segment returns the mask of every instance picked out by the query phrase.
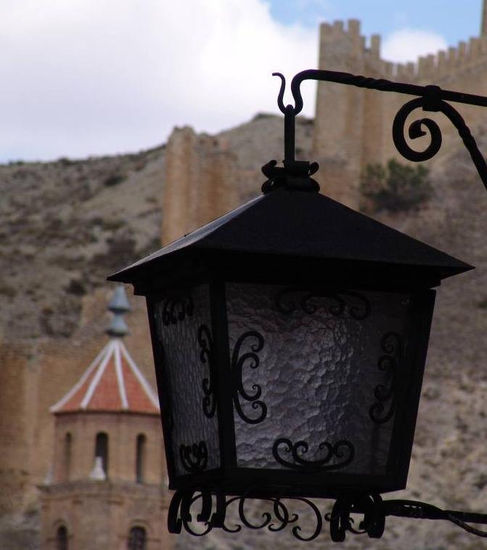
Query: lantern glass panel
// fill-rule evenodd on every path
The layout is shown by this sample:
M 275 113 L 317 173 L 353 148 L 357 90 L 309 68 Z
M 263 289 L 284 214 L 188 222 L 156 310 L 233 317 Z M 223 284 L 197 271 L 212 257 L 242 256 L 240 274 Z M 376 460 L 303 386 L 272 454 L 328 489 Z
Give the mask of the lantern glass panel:
M 191 289 L 170 291 L 154 303 L 155 325 L 163 352 L 163 382 L 165 395 L 170 395 L 169 410 L 170 419 L 165 419 L 169 434 L 176 475 L 180 475 L 218 468 L 220 464 L 220 458 L 215 397 L 209 386 L 211 378 L 210 372 L 212 345 L 209 290 L 208 285 L 201 285 Z
M 338 290 L 326 288 L 293 288 L 285 286 L 229 283 L 226 290 L 231 366 L 237 381 L 234 399 L 234 413 L 237 467 L 281 470 L 318 468 L 321 472 L 339 470 L 344 473 L 384 475 L 386 471 L 394 426 L 395 386 L 407 338 L 411 296 L 406 293 Z

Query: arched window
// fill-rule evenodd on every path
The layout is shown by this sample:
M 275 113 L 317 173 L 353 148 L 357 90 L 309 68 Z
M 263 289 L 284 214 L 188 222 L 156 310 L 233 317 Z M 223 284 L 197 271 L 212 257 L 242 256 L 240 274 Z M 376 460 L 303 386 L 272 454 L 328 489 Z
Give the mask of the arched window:
M 143 434 L 138 434 L 136 441 L 136 471 L 135 471 L 137 483 L 143 483 L 145 474 L 145 466 L 146 444 L 146 436 Z
M 68 550 L 68 533 L 67 528 L 63 525 L 62 525 L 57 529 L 56 536 L 56 550 Z
M 95 457 L 100 457 L 102 460 L 102 464 L 105 475 L 108 477 L 108 468 L 109 464 L 108 459 L 109 459 L 108 448 L 108 436 L 105 432 L 100 432 L 96 434 L 95 451 Z
M 70 476 L 71 464 L 72 442 L 72 436 L 69 432 L 65 434 L 64 443 L 64 447 L 63 451 L 64 455 L 63 457 L 64 465 L 64 480 L 69 481 Z
M 129 535 L 127 547 L 128 550 L 146 550 L 147 546 L 146 541 L 146 532 L 144 528 L 139 526 L 131 528 Z

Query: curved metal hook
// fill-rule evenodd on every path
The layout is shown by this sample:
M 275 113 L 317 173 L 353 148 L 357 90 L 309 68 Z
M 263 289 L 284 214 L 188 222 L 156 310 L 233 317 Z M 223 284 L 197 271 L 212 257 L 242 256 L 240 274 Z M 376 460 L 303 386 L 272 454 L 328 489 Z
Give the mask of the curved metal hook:
M 285 78 L 283 74 L 278 72 L 274 72 L 271 76 L 278 76 L 281 80 L 281 84 L 278 96 L 278 101 L 277 99 L 278 106 L 281 112 L 284 114 L 286 113 L 286 109 L 283 101 L 286 84 L 286 82 Z

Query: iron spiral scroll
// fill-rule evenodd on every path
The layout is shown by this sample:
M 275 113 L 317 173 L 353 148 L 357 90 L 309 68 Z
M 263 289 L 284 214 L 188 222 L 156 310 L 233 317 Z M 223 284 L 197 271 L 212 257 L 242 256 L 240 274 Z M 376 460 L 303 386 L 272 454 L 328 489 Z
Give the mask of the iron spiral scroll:
M 343 468 L 351 463 L 355 456 L 355 449 L 352 443 L 343 439 L 333 444 L 327 441 L 320 443 L 318 448 L 323 454 L 318 458 L 308 460 L 305 456 L 309 449 L 309 444 L 304 441 L 299 441 L 293 444 L 292 441 L 286 438 L 279 438 L 273 443 L 272 453 L 276 461 L 285 467 L 308 472 L 317 472 L 333 470 Z
M 265 341 L 263 336 L 258 331 L 250 330 L 244 333 L 237 339 L 232 353 L 231 366 L 233 389 L 233 401 L 235 409 L 241 419 L 248 424 L 257 424 L 263 421 L 267 415 L 267 405 L 260 399 L 262 395 L 262 387 L 256 383 L 253 383 L 250 389 L 244 388 L 244 378 L 243 374 L 244 368 L 254 370 L 258 368 L 260 364 L 259 352 L 264 348 Z M 245 402 L 250 403 L 250 407 L 255 413 L 251 415 L 247 414 L 242 405 L 241 399 Z M 244 347 L 247 351 L 241 352 Z
M 303 101 L 300 89 L 301 83 L 306 80 L 325 81 L 385 92 L 391 92 L 417 96 L 400 108 L 393 121 L 392 132 L 393 141 L 399 153 L 405 158 L 416 163 L 431 159 L 441 149 L 442 137 L 440 128 L 434 120 L 424 117 L 414 120 L 406 130 L 407 118 L 414 110 L 421 109 L 426 112 L 442 112 L 456 128 L 465 146 L 469 153 L 481 179 L 487 190 L 487 164 L 462 116 L 449 102 L 487 107 L 487 97 L 446 90 L 434 85 L 421 86 L 374 78 L 342 72 L 323 70 L 305 70 L 295 75 L 291 83 L 291 90 L 295 105 L 284 105 L 285 77 L 280 73 L 272 73 L 282 79 L 277 102 L 280 110 L 285 116 L 285 153 L 284 168 L 274 168 L 270 178 L 277 176 L 282 177 L 282 172 L 287 172 L 291 175 L 303 161 L 295 161 L 295 118 L 303 109 Z M 421 151 L 417 151 L 410 146 L 405 137 L 406 133 L 411 141 L 424 136 L 429 136 L 429 144 Z M 271 189 L 270 185 L 266 182 L 266 189 Z
M 211 419 L 215 415 L 216 409 L 216 398 L 212 376 L 214 357 L 213 359 L 214 350 L 212 334 L 208 326 L 204 324 L 201 324 L 198 329 L 197 338 L 200 349 L 200 362 L 203 364 L 207 364 L 209 373 L 202 381 L 203 399 L 202 401 L 203 411 L 206 417 Z
M 379 359 L 377 364 L 379 369 L 387 375 L 389 381 L 387 385 L 382 383 L 377 385 L 374 390 L 375 402 L 369 407 L 369 415 L 372 421 L 378 424 L 385 424 L 393 417 L 395 410 L 395 404 L 398 366 L 402 358 L 404 344 L 401 335 L 395 332 L 388 332 L 381 338 L 381 348 L 384 353 Z

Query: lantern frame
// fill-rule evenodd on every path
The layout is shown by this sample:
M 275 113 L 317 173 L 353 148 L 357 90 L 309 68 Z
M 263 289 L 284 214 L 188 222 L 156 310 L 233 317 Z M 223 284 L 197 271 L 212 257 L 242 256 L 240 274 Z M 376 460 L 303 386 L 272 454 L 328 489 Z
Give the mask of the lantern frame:
M 164 430 L 170 489 L 181 491 L 194 490 L 203 487 L 207 490 L 228 495 L 245 495 L 249 497 L 297 496 L 302 497 L 336 498 L 345 493 L 383 493 L 401 489 L 406 485 L 420 393 L 435 292 L 431 290 L 416 291 L 411 295 L 412 307 L 408 323 L 414 328 L 411 340 L 391 383 L 396 389 L 401 388 L 405 390 L 393 396 L 395 411 L 388 458 L 387 473 L 380 475 L 343 473 L 338 469 L 326 472 L 312 467 L 301 471 L 264 468 L 246 468 L 237 465 L 233 400 L 236 396 L 236 390 L 232 381 L 232 374 L 224 287 L 225 280 L 213 280 L 210 284 L 210 293 L 213 343 L 215 347 L 215 364 L 211 366 L 211 377 L 217 384 L 215 395 L 219 435 L 221 468 L 177 475 L 175 465 L 177 451 L 173 446 L 168 427 Z M 163 295 L 148 297 L 148 309 L 161 407 L 162 421 L 172 415 L 169 397 L 167 393 L 169 374 L 164 372 L 163 348 L 159 343 L 160 328 L 155 321 L 154 306 Z

